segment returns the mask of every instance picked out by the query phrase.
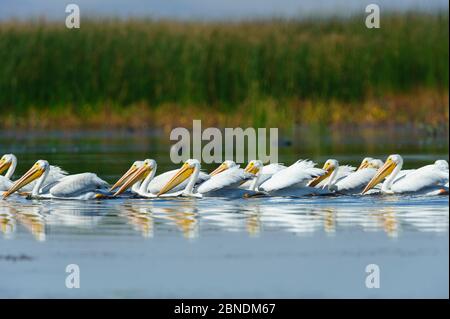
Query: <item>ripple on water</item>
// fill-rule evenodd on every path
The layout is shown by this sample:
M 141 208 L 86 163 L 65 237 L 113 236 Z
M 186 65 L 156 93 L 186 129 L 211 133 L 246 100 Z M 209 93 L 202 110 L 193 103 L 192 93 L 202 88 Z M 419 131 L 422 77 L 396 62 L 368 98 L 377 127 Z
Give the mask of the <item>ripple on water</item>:
M 448 197 L 374 196 L 369 197 L 349 196 L 319 198 L 315 197 L 298 199 L 288 198 L 258 198 L 237 200 L 215 199 L 159 199 L 155 200 L 137 199 L 124 199 L 97 201 L 47 200 L 43 201 L 27 200 L 16 197 L 7 201 L 0 201 L 0 226 L 5 238 L 13 239 L 15 233 L 24 229 L 31 233 L 36 240 L 42 241 L 63 236 L 102 236 L 106 235 L 125 236 L 134 236 L 138 234 L 148 238 L 181 234 L 186 238 L 209 236 L 220 233 L 244 232 L 251 236 L 258 236 L 266 232 L 285 232 L 306 235 L 317 233 L 337 234 L 350 231 L 363 233 L 367 232 L 384 231 L 388 236 L 397 237 L 403 232 L 448 232 L 449 218 Z

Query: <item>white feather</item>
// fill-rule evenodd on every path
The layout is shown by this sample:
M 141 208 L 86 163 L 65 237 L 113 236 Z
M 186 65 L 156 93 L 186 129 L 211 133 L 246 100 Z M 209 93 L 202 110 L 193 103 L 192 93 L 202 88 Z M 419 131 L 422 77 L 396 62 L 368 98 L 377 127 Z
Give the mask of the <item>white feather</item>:
M 324 170 L 314 167 L 316 164 L 311 161 L 307 160 L 299 160 L 290 166 L 276 173 L 259 187 L 262 191 L 270 192 L 275 191 L 290 187 L 304 187 L 308 181 L 315 177 L 325 174 Z
M 403 178 L 399 179 L 392 184 L 391 189 L 394 193 L 416 192 L 430 187 L 435 187 L 439 185 L 443 185 L 448 182 L 449 176 L 449 172 L 433 164 L 427 165 L 413 171 L 408 174 L 406 174 Z
M 50 170 L 44 184 L 44 186 L 52 184 L 56 182 L 68 174 L 68 173 L 57 166 L 50 165 Z M 7 191 L 13 185 L 13 181 L 10 180 L 4 176 L 0 175 L 0 191 Z M 21 188 L 21 191 L 30 192 L 31 192 L 35 185 L 37 181 L 35 180 Z
M 343 166 L 339 166 L 336 175 L 335 180 L 336 182 L 346 177 L 355 171 L 356 168 L 351 166 L 345 165 L 341 165 Z M 330 177 L 327 177 L 315 186 L 317 188 L 321 188 L 327 185 L 329 181 Z
M 274 163 L 263 166 L 263 167 L 258 178 L 258 182 L 256 186 L 256 189 L 275 174 L 276 173 L 286 168 L 287 167 L 283 165 L 278 163 Z M 240 187 L 240 188 L 247 189 L 251 188 L 252 180 L 250 180 L 243 183 Z
M 341 179 L 329 188 L 332 190 L 346 193 L 350 192 L 354 193 L 353 192 L 357 193 L 361 192 L 377 172 L 377 169 L 373 168 L 365 168 L 352 173 Z
M 56 184 L 50 188 L 48 192 L 53 196 L 58 197 L 68 197 L 77 196 L 83 193 L 92 192 L 100 189 L 104 189 L 108 187 L 108 183 L 100 178 L 94 173 L 82 173 L 62 177 Z
M 211 177 L 207 180 L 198 186 L 196 191 L 201 194 L 204 194 L 210 192 L 216 191 L 220 189 L 229 188 L 237 188 L 240 184 L 243 181 L 254 177 L 254 175 L 245 171 L 245 170 L 238 167 L 232 167 L 218 174 Z

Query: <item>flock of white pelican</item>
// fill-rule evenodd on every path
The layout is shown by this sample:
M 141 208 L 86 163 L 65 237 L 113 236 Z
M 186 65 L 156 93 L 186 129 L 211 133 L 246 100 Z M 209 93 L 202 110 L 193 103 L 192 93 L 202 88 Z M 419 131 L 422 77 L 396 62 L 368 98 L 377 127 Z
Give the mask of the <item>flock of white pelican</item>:
M 289 166 L 276 163 L 265 165 L 260 160 L 253 160 L 243 169 L 233 161 L 227 160 L 209 174 L 202 172 L 200 162 L 195 159 L 189 159 L 178 169 L 156 175 L 157 163 L 152 159 L 134 162 L 121 178 L 112 186 L 93 173 L 83 173 L 70 175 L 59 167 L 50 165 L 46 160 L 39 160 L 21 177 L 15 181 L 11 180 L 17 165 L 17 158 L 12 154 L 6 154 L 0 160 L 0 174 L 6 171 L 5 175 L 0 175 L 0 190 L 4 199 L 15 193 L 29 198 L 46 199 L 75 199 L 79 200 L 100 199 L 108 199 L 120 197 L 155 198 L 162 197 L 214 197 L 237 198 L 259 196 L 281 196 L 294 197 L 337 194 L 354 195 L 381 194 L 403 194 L 439 195 L 448 194 L 449 178 L 448 161 L 438 160 L 432 164 L 415 169 L 402 170 L 403 160 L 401 156 L 396 154 L 389 156 L 384 163 L 380 160 L 367 157 L 363 160 L 358 168 L 340 164 L 336 159 L 328 159 L 322 168 L 318 168 L 316 163 L 309 160 L 299 160 Z

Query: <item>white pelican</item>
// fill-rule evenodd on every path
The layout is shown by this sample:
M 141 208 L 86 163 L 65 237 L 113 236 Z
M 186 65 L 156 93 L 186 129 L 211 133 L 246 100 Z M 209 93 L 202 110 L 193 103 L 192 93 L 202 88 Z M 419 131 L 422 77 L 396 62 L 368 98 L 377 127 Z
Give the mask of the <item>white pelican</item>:
M 449 177 L 448 164 L 444 161 L 438 161 L 433 164 L 424 166 L 418 169 L 410 171 L 401 177 L 397 178 L 397 176 L 402 169 L 403 161 L 402 157 L 397 154 L 389 156 L 384 164 L 377 172 L 364 189 L 362 193 L 364 194 L 385 179 L 381 188 L 381 192 L 386 194 L 403 193 L 417 193 L 430 195 L 437 194 L 448 193 L 448 188 L 444 184 L 448 183 Z
M 338 164 L 335 170 L 333 165 L 329 165 L 329 161 L 333 161 L 333 163 L 338 162 L 333 159 L 329 159 L 324 165 L 322 169 L 325 170 L 325 174 L 317 177 L 312 180 L 308 183 L 308 186 L 318 188 L 324 189 L 330 182 L 332 176 L 336 182 L 349 175 L 355 171 L 355 167 L 345 165 L 339 166 Z M 367 160 L 371 160 L 371 158 L 366 158 Z M 331 176 L 333 172 L 335 175 Z M 361 165 L 360 167 L 362 167 L 362 163 Z
M 222 172 L 227 170 L 228 169 L 236 167 L 240 167 L 232 160 L 226 160 L 208 175 L 213 176 L 221 173 Z
M 360 165 L 357 169 L 357 171 L 368 167 L 379 169 L 384 164 L 382 160 L 376 159 L 369 157 L 365 157 L 367 158 L 364 158 Z
M 65 176 L 58 180 L 50 184 L 45 184 L 47 178 L 50 170 L 50 166 L 48 162 L 44 160 L 38 160 L 25 174 L 12 185 L 10 189 L 3 194 L 3 199 L 35 180 L 37 181 L 33 188 L 31 195 L 32 198 L 40 198 L 49 199 L 53 198 L 64 199 L 80 199 L 84 200 L 104 197 L 107 191 L 108 184 L 93 173 L 84 173 Z
M 131 185 L 132 189 L 132 192 L 138 195 L 146 197 L 156 197 L 156 194 L 150 193 L 147 191 L 149 183 L 151 182 L 155 175 L 157 167 L 156 161 L 152 159 L 147 159 L 144 161 L 136 161 L 132 166 L 119 180 L 110 190 L 112 191 L 120 185 L 122 186 L 116 191 L 113 196 L 115 197 L 121 194 L 127 190 Z
M 256 175 L 252 180 L 246 181 L 240 185 L 240 188 L 256 191 L 259 190 L 259 186 L 269 179 L 276 173 L 286 168 L 287 167 L 283 165 L 278 163 L 272 163 L 267 165 L 263 165 L 262 161 L 256 160 L 250 161 L 245 170 Z
M 144 161 L 135 161 L 126 173 L 111 187 L 110 192 L 121 186 L 120 191 L 115 192 L 114 196 L 118 196 L 127 190 L 131 185 L 131 192 L 138 195 L 146 197 L 155 197 L 165 184 L 176 174 L 178 170 L 172 170 L 161 174 L 155 177 L 157 166 L 156 160 L 151 159 L 147 159 Z M 199 177 L 195 185 L 200 184 L 209 179 L 211 176 L 203 172 L 199 172 Z M 189 181 L 185 181 L 170 191 L 173 193 L 183 190 Z
M 321 193 L 319 189 L 307 186 L 308 182 L 313 178 L 324 175 L 326 172 L 322 169 L 314 167 L 316 164 L 308 160 L 299 160 L 287 168 L 286 168 L 279 171 L 266 181 L 260 185 L 259 190 L 266 192 L 274 196 L 300 196 L 317 194 Z
M 11 179 L 14 173 L 17 166 L 17 157 L 13 154 L 4 154 L 0 160 L 0 174 L 7 170 L 4 176 L 0 175 L 0 191 L 6 191 L 11 188 L 14 182 Z M 56 166 L 51 165 L 49 174 L 46 180 L 46 184 L 52 183 L 58 180 L 67 175 L 67 172 Z M 31 192 L 35 184 L 35 180 L 33 182 L 25 186 L 20 190 L 23 192 Z
M 200 162 L 195 159 L 188 159 L 178 171 L 166 184 L 157 195 L 158 196 L 164 195 L 183 182 L 189 180 L 184 190 L 181 191 L 173 195 L 193 197 L 213 196 L 220 197 L 241 197 L 251 192 L 237 187 L 244 181 L 254 177 L 255 175 L 236 166 L 227 169 L 212 176 L 206 181 L 199 185 L 195 186 L 200 170 Z
M 144 161 L 135 161 L 131 166 L 119 179 L 110 189 L 109 191 L 112 192 L 116 189 L 121 186 L 140 168 L 141 168 L 144 163 Z M 133 193 L 137 193 L 139 189 L 140 185 L 140 183 L 134 183 L 132 187 L 131 192 Z M 121 193 L 125 191 L 124 189 Z
M 379 161 L 371 158 L 365 158 L 363 161 L 357 171 L 351 173 L 338 179 L 339 162 L 334 159 L 327 160 L 323 168 L 327 173 L 318 177 L 310 183 L 315 185 L 327 177 L 327 182 L 322 188 L 327 188 L 330 192 L 334 192 L 346 194 L 359 194 L 376 173 L 377 169 L 381 167 Z

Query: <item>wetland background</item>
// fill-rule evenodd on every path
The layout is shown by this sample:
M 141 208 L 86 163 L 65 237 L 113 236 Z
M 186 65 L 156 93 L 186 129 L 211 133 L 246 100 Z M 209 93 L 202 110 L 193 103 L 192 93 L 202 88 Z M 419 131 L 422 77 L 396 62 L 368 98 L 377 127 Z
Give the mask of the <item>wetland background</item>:
M 293 128 L 297 125 L 310 124 L 332 127 L 354 125 L 406 125 L 423 126 L 432 131 L 448 128 L 449 111 L 448 92 L 449 21 L 448 10 L 420 11 L 409 10 L 382 12 L 380 29 L 366 29 L 364 15 L 291 18 L 258 18 L 239 20 L 177 20 L 173 19 L 82 17 L 81 29 L 67 29 L 62 21 L 40 19 L 0 19 L 0 107 L 3 111 L 0 126 L 5 129 L 30 128 L 36 129 L 123 128 L 139 129 L 158 128 L 168 129 L 180 125 L 190 127 L 193 119 L 201 119 L 204 124 L 222 127 L 241 126 Z
M 158 163 L 158 173 L 180 166 L 170 162 L 170 129 L 181 125 L 190 128 L 194 119 L 202 120 L 202 127 L 279 127 L 279 161 L 288 165 L 300 158 L 311 158 L 321 166 L 330 156 L 342 163 L 357 166 L 365 155 L 383 159 L 390 153 L 400 153 L 405 160 L 405 168 L 415 168 L 449 156 L 448 129 L 449 111 L 448 96 L 449 26 L 447 1 L 433 0 L 377 1 L 381 8 L 381 29 L 366 29 L 364 9 L 369 2 L 332 0 L 247 0 L 192 0 L 110 1 L 76 0 L 81 9 L 81 29 L 65 29 L 65 3 L 53 0 L 0 2 L 0 152 L 18 156 L 15 180 L 40 158 L 73 173 L 92 171 L 111 184 L 137 159 L 154 158 Z M 116 199 L 102 201 L 30 200 L 14 196 L 0 202 L 0 298 L 123 298 L 212 298 L 216 297 L 287 298 L 420 298 L 427 297 L 448 298 L 448 210 L 448 196 L 427 197 L 407 196 L 348 196 L 303 198 L 205 199 L 156 200 Z M 375 263 L 381 267 L 381 289 L 366 289 L 366 265 Z M 66 289 L 66 265 L 74 263 L 81 267 L 81 289 Z M 217 164 L 201 166 L 210 172 Z

